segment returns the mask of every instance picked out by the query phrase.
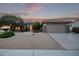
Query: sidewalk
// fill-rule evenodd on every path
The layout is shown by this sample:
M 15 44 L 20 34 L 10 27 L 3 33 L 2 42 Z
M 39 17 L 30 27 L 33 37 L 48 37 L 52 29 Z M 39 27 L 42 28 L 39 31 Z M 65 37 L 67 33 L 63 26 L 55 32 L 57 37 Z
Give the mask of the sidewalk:
M 79 50 L 12 50 L 4 49 L 0 49 L 0 56 L 79 56 Z

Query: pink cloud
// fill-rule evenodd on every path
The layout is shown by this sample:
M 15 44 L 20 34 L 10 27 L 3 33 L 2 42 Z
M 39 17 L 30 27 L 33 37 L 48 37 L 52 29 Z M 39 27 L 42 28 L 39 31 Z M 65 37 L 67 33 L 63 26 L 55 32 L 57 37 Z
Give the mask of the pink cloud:
M 74 13 L 74 15 L 79 16 L 79 13 Z
M 34 3 L 30 3 L 29 5 L 28 3 L 27 9 L 26 9 L 28 14 L 30 14 L 37 11 L 41 9 L 41 8 L 40 4 Z

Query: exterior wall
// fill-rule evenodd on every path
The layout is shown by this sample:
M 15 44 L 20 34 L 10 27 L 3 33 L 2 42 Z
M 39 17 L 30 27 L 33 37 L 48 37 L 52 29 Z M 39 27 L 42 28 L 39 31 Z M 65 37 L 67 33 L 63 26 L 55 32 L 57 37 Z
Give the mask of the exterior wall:
M 58 33 L 62 32 L 66 32 L 65 28 L 65 24 L 47 24 L 47 27 L 46 32 L 51 32 L 54 33 L 52 32 L 56 33 L 54 32 Z

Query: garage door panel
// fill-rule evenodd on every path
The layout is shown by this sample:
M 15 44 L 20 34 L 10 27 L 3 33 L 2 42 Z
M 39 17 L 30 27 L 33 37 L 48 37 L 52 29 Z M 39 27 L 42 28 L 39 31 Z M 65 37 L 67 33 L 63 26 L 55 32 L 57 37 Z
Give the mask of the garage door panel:
M 50 32 L 65 32 L 65 25 L 63 24 L 47 24 L 47 30 L 45 31 Z

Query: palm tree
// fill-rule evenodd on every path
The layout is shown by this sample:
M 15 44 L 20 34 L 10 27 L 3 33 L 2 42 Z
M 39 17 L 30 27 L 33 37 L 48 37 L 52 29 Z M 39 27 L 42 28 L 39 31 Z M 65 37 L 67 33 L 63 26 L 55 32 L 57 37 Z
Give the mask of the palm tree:
M 20 27 L 20 30 L 23 30 L 24 28 L 24 22 L 23 21 L 19 16 L 17 20 L 16 26 Z

